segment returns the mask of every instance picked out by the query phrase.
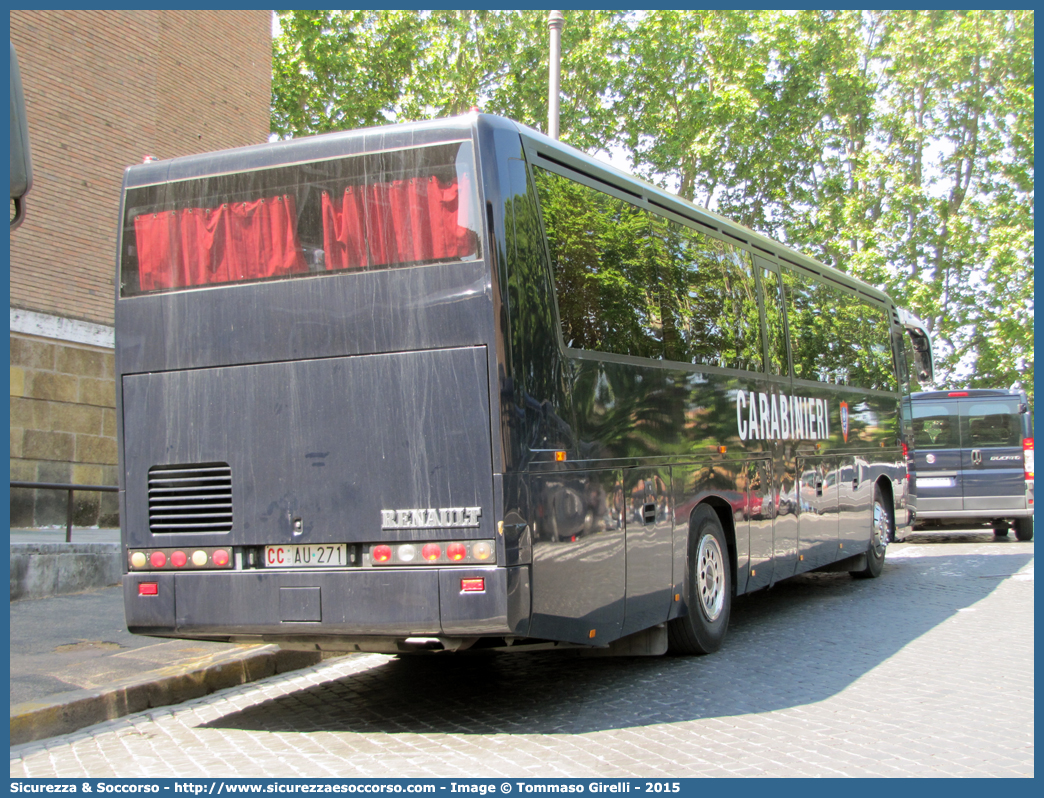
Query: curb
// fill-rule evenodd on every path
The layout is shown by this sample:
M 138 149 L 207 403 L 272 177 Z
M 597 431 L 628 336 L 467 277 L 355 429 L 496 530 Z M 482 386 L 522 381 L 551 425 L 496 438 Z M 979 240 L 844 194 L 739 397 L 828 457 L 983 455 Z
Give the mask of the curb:
M 10 600 L 35 599 L 68 594 L 115 585 L 121 583 L 123 572 L 120 543 L 64 543 L 42 542 L 38 543 L 11 543 L 10 548 Z
M 63 734 L 140 711 L 178 703 L 277 674 L 319 664 L 322 653 L 282 650 L 273 645 L 242 646 L 181 665 L 151 671 L 144 677 L 120 682 L 101 688 L 78 690 L 57 694 L 44 701 L 26 702 L 10 707 L 10 745 L 17 745 Z

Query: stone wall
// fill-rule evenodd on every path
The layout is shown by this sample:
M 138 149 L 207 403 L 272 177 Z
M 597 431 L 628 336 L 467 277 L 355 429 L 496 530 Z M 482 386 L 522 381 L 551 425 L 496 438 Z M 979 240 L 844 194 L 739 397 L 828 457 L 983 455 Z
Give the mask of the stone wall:
M 117 459 L 114 366 L 113 350 L 11 333 L 11 414 L 11 480 L 105 485 L 117 485 Z M 11 489 L 11 522 L 14 527 L 65 525 L 67 496 L 62 491 Z M 81 492 L 74 494 L 74 524 L 80 526 L 118 526 L 117 496 L 113 493 Z

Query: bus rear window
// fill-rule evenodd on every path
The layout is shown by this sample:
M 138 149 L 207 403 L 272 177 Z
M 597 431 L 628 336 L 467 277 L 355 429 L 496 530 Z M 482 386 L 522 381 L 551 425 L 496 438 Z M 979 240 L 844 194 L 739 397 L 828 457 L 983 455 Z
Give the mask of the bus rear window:
M 471 143 L 456 143 L 404 149 L 261 170 L 249 170 L 132 189 L 127 193 L 121 255 L 121 296 L 152 292 L 344 272 L 384 269 L 480 258 L 476 181 Z

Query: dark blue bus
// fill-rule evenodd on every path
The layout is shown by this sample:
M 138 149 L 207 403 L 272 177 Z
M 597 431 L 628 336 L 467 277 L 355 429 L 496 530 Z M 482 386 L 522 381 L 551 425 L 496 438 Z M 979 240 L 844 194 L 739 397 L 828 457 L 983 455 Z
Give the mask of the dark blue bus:
M 906 462 L 913 431 L 901 401 L 932 369 L 928 333 L 880 291 L 506 119 L 476 113 L 461 118 L 325 135 L 133 166 L 125 172 L 115 325 L 126 617 L 132 632 L 160 636 L 274 643 L 297 649 L 396 653 L 570 647 L 611 654 L 708 653 L 724 639 L 733 597 L 815 568 L 879 576 L 888 542 L 909 526 L 913 507 Z

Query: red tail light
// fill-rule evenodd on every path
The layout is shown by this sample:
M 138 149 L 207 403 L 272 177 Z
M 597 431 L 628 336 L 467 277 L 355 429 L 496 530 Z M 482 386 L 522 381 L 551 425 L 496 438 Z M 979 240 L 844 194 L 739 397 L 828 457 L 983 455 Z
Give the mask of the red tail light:
M 423 546 L 422 551 L 422 556 L 425 560 L 432 561 L 438 560 L 441 556 L 441 548 L 436 544 L 430 543 Z
M 1023 438 L 1024 463 L 1025 479 L 1029 481 L 1034 479 L 1034 438 Z
M 949 392 L 948 395 L 950 397 L 966 397 L 970 394 L 966 391 L 956 391 L 954 392 Z
M 391 547 L 386 545 L 378 545 L 373 547 L 371 554 L 374 560 L 378 562 L 385 562 L 391 559 Z
M 446 549 L 446 555 L 451 560 L 458 561 L 464 559 L 467 554 L 467 550 L 464 544 L 460 543 L 450 543 Z

